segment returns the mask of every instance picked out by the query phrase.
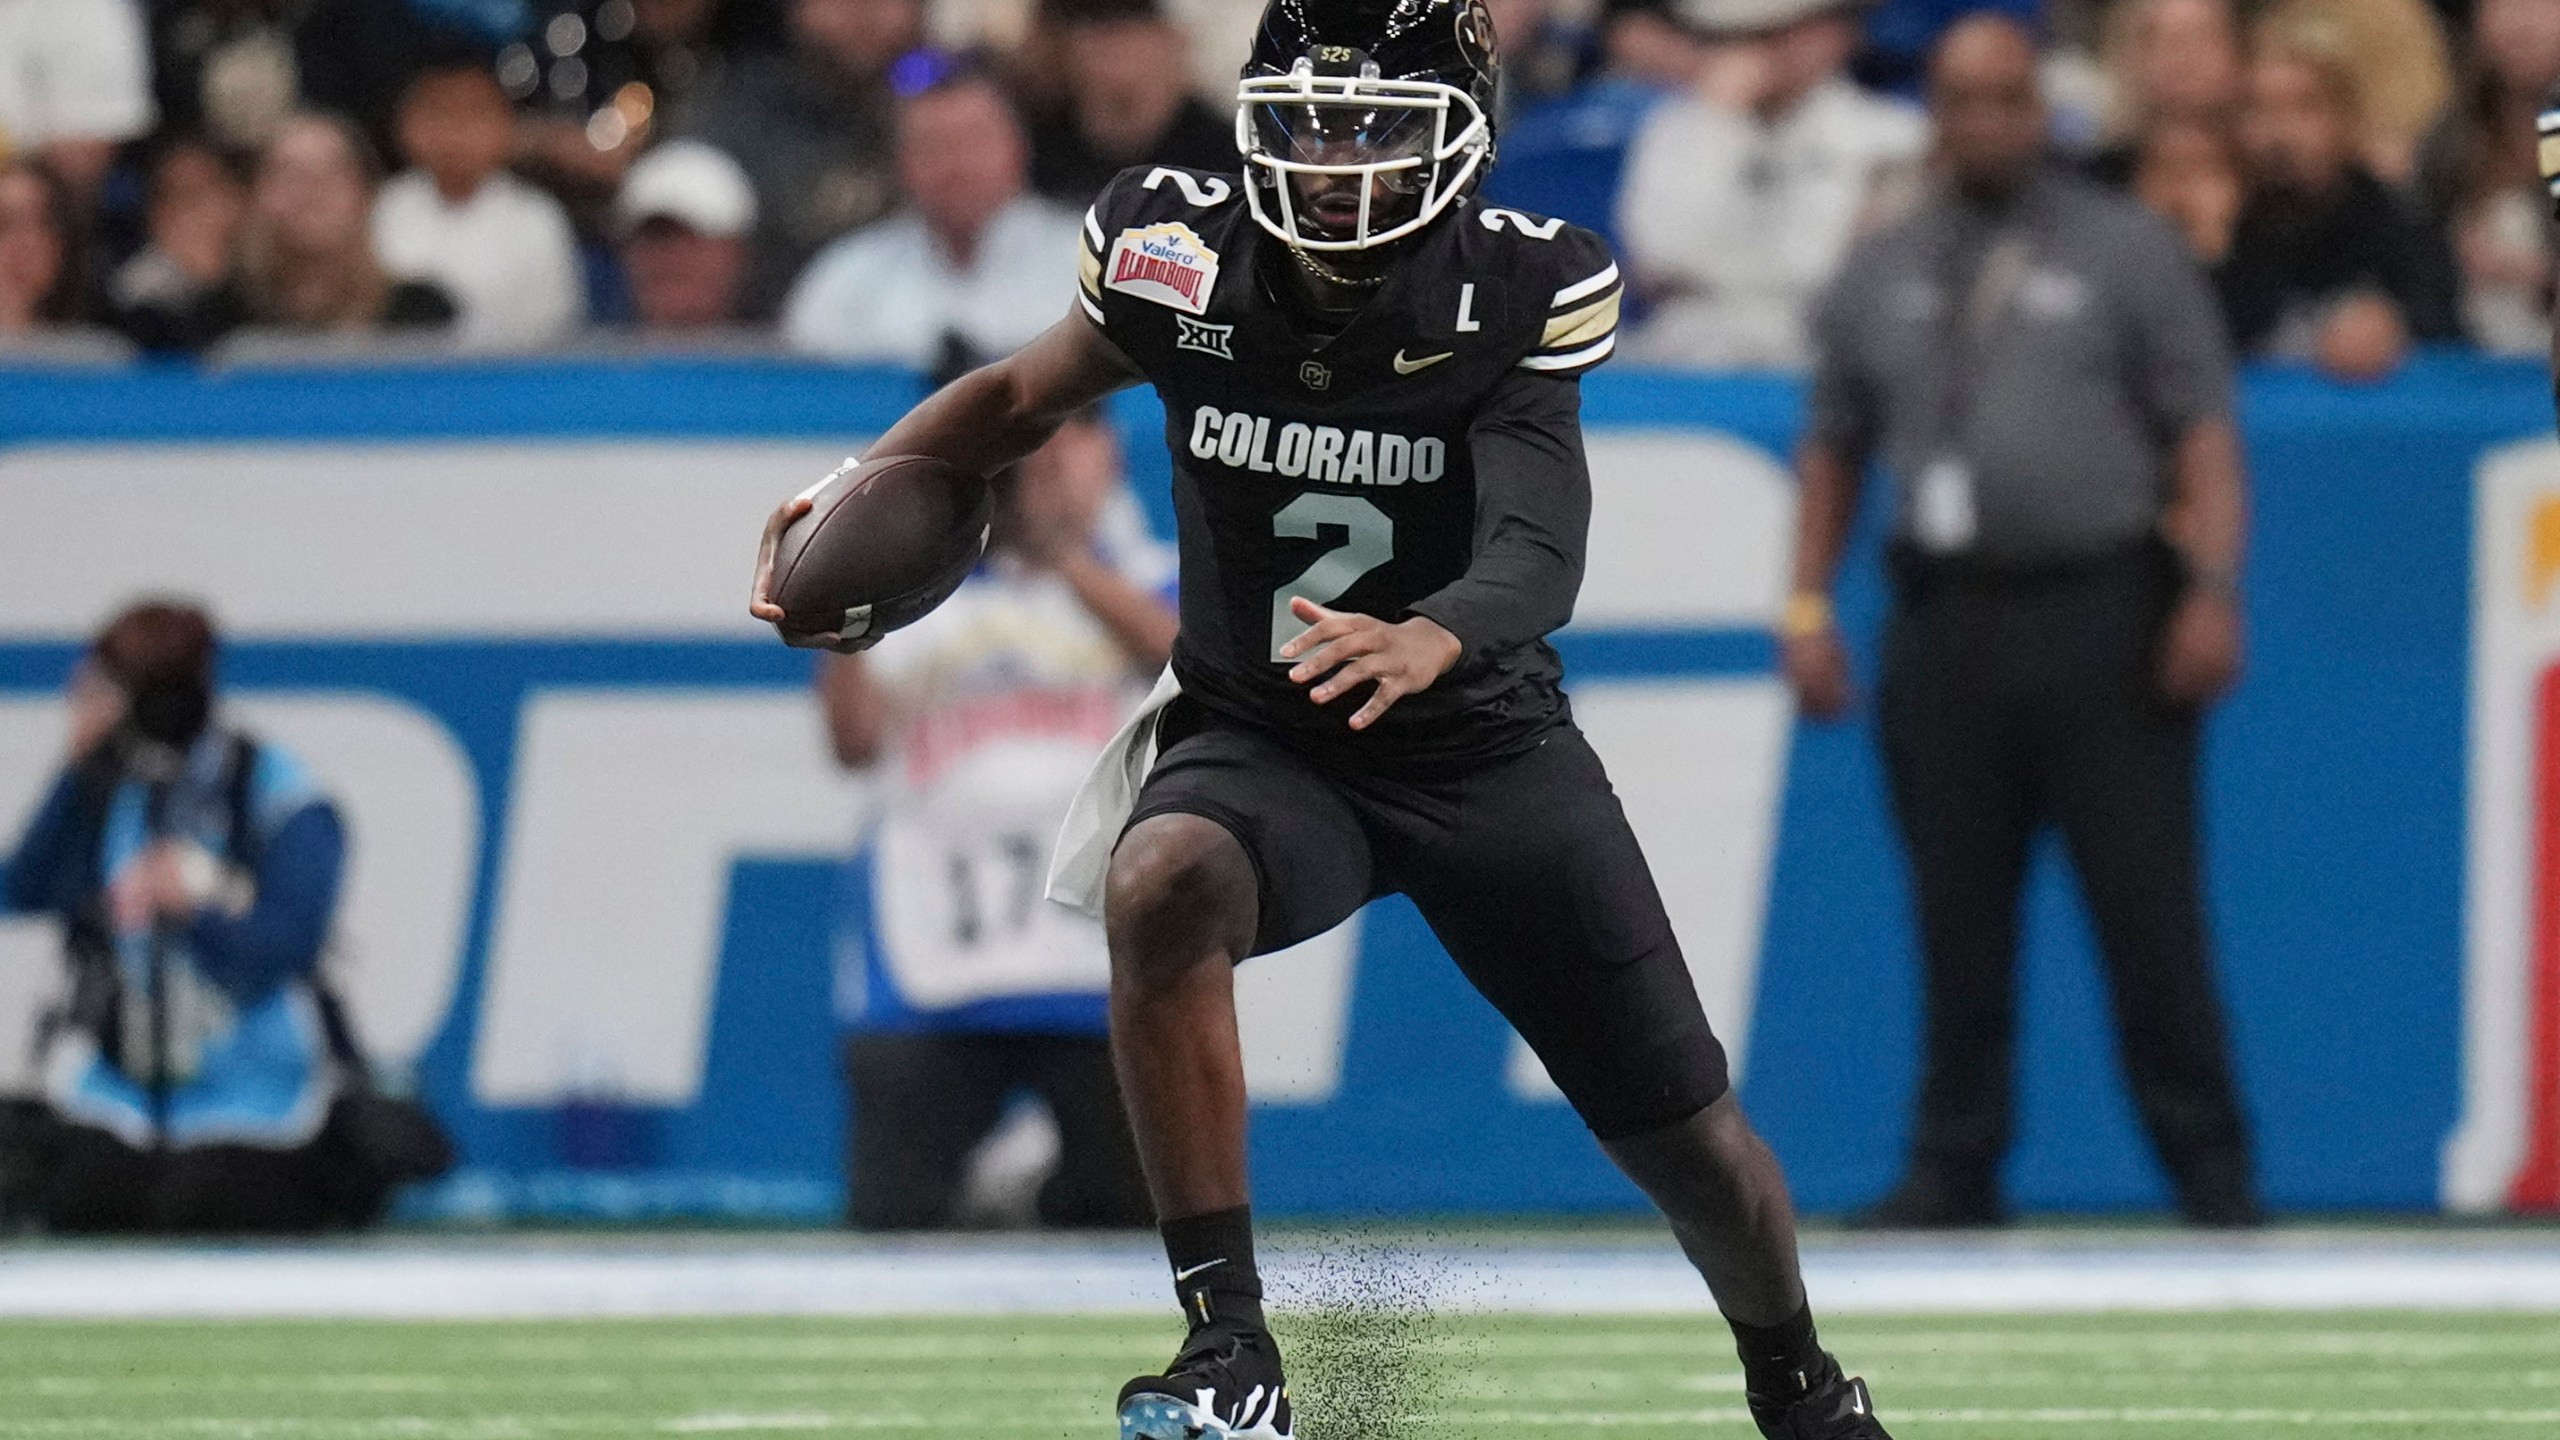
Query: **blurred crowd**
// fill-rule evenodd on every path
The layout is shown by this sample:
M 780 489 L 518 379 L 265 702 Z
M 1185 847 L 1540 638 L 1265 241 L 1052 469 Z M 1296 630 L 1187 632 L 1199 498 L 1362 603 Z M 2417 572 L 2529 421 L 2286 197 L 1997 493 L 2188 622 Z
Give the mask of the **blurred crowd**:
M 513 352 L 597 343 L 763 348 L 931 367 L 1017 345 L 1069 308 L 1077 212 L 1116 170 L 1137 162 L 1232 167 L 1232 81 L 1260 0 L 0 0 L 0 350 L 68 357 L 366 343 Z M 2243 351 L 2306 358 L 2348 378 L 2384 375 L 2421 342 L 2531 352 L 2547 341 L 2553 270 L 2533 120 L 2560 71 L 2560 0 L 1988 0 L 2036 27 L 2055 110 L 2054 158 L 2129 191 L 2172 220 L 2212 279 Z M 1930 41 L 1971 5 L 1945 0 L 1490 0 L 1507 73 L 1494 199 L 1601 228 L 1638 279 L 1631 354 L 1667 364 L 1794 367 L 1810 358 L 1805 312 L 1850 244 L 1924 194 L 1931 162 L 1915 91 Z

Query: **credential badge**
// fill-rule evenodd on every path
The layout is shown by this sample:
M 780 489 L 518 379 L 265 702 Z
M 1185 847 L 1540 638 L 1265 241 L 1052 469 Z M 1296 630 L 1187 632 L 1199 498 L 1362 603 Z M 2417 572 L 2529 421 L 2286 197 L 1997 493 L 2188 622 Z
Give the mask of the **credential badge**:
M 1179 349 L 1195 351 L 1232 361 L 1231 344 L 1233 326 L 1209 323 L 1178 316 L 1174 320 L 1177 328 L 1175 345 Z
M 1108 288 L 1194 315 L 1204 314 L 1217 275 L 1218 257 L 1187 224 L 1166 222 L 1121 232 L 1114 241 L 1107 262 L 1104 283 Z

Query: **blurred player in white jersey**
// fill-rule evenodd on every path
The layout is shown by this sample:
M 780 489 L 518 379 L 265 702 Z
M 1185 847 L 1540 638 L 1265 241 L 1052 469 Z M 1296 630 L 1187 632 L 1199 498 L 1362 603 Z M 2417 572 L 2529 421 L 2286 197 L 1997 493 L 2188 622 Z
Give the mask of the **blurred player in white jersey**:
M 1040 1220 L 1058 1226 L 1147 1226 L 1153 1219 L 1112 1073 L 1107 1036 L 1108 953 L 1101 924 L 1042 898 L 1059 823 L 1097 753 L 1136 709 L 1166 661 L 1175 633 L 1172 551 L 1154 539 L 1124 482 L 1117 439 L 1097 414 L 1085 413 L 1005 477 L 989 556 L 945 605 L 873 651 L 829 658 L 818 679 L 837 759 L 878 774 L 881 805 L 874 841 L 870 937 L 840 963 L 839 1003 L 851 1027 L 845 1056 L 852 1097 L 848 1219 L 860 1229 L 932 1228 L 956 1222 L 971 1155 L 1025 1089 L 1042 1099 L 1059 1129 L 1060 1158 L 1037 1199 Z

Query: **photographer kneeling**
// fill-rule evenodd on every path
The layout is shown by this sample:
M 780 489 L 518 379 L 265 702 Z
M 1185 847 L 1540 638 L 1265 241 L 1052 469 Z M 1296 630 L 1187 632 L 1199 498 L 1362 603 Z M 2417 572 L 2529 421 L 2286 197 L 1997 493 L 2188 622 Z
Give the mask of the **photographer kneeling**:
M 18 1116 L 38 1133 L 16 1137 L 18 1201 L 57 1231 L 299 1231 L 372 1219 L 392 1182 L 367 1145 L 365 1111 L 340 1102 L 369 1095 L 360 1061 L 318 974 L 339 893 L 345 842 L 337 809 L 295 758 L 216 720 L 214 687 L 215 631 L 200 609 L 149 602 L 120 613 L 98 636 L 70 682 L 70 757 L 0 876 L 0 909 L 58 917 L 71 961 L 71 994 L 41 1033 L 42 1111 Z

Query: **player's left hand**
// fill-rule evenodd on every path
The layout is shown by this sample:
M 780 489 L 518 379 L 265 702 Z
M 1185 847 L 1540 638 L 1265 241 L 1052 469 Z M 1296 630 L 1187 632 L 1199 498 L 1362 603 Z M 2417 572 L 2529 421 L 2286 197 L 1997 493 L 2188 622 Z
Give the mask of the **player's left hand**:
M 877 634 L 846 640 L 838 632 L 797 630 L 786 623 L 786 612 L 772 598 L 774 564 L 780 536 L 787 527 L 813 509 L 811 498 L 804 494 L 784 502 L 770 516 L 761 537 L 751 593 L 750 612 L 753 617 L 772 625 L 785 644 L 793 648 L 830 650 L 844 654 L 859 653 L 877 642 Z
M 1311 627 L 1282 647 L 1281 658 L 1297 661 L 1288 675 L 1292 683 L 1313 684 L 1309 699 L 1318 704 L 1328 703 L 1364 682 L 1375 682 L 1375 692 L 1349 719 L 1353 731 L 1366 729 L 1403 697 L 1430 687 L 1458 661 L 1463 649 L 1460 640 L 1437 623 L 1419 615 L 1398 623 L 1368 615 L 1330 610 L 1301 597 L 1292 601 L 1291 614 Z
M 813 501 L 804 493 L 784 502 L 769 517 L 761 536 L 751 591 L 750 613 L 755 618 L 780 628 L 786 613 L 772 597 L 774 566 L 780 537 L 789 525 L 812 511 Z
M 2242 667 L 2242 620 L 2234 597 L 2223 590 L 2194 590 L 2180 600 L 2165 628 L 2159 662 L 2159 683 L 2164 694 L 2175 703 L 2200 707 L 2214 702 L 2233 686 Z

